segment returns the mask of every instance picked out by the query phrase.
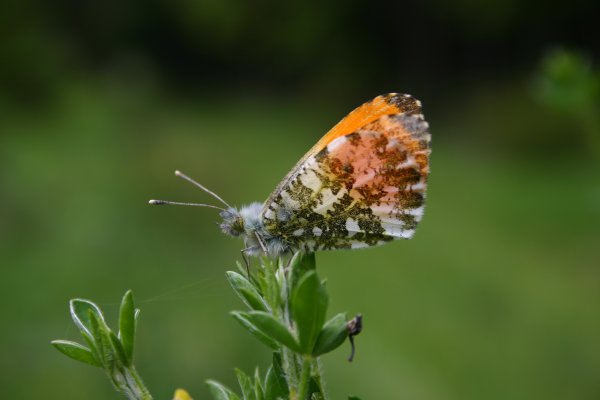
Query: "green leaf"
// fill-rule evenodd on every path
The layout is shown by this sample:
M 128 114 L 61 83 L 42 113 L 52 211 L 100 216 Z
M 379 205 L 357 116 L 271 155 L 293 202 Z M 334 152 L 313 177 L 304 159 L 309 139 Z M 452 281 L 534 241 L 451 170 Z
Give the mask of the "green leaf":
M 281 289 L 277 280 L 276 273 L 277 266 L 274 261 L 266 259 L 263 262 L 263 267 L 261 268 L 262 276 L 259 280 L 260 288 L 264 298 L 268 305 L 273 309 L 277 309 L 281 304 L 281 297 L 280 295 Z
M 91 339 L 96 347 L 98 357 L 103 366 L 105 365 L 105 351 L 101 337 L 98 320 L 93 312 L 89 310 L 87 319 L 89 322 L 89 328 Z
M 134 306 L 133 297 L 131 290 L 128 290 L 123 297 L 120 308 L 119 323 L 119 332 L 118 337 L 123 350 L 126 362 L 124 364 L 127 366 L 132 366 L 133 358 L 136 324 L 136 311 Z
M 106 368 L 111 367 L 115 359 L 112 342 L 108 328 L 102 319 L 92 310 L 88 310 L 88 319 L 91 333 L 98 352 L 98 355 L 102 364 Z
M 311 400 L 324 400 L 324 398 L 322 394 L 318 392 L 312 392 L 310 396 Z
M 274 350 L 278 350 L 280 347 L 278 343 L 272 338 L 264 333 L 249 320 L 246 313 L 237 311 L 229 313 L 245 328 L 254 336 L 262 342 L 269 347 Z
M 299 336 L 301 350 L 303 354 L 311 354 L 316 340 L 320 332 L 324 322 L 328 304 L 328 296 L 323 285 L 320 283 L 315 270 L 306 273 L 300 280 L 293 293 L 292 300 L 292 316 L 296 323 Z
M 121 364 L 125 366 L 129 366 L 129 360 L 124 350 L 120 340 L 114 332 L 110 330 L 107 330 L 108 336 L 109 337 L 113 352 L 116 356 L 114 358 L 119 360 Z
M 230 284 L 234 290 L 242 300 L 250 309 L 262 311 L 269 311 L 266 303 L 254 286 L 244 277 L 240 274 L 232 271 L 227 271 L 227 277 Z
M 285 394 L 286 385 L 281 385 L 272 367 L 270 367 L 267 372 L 265 380 L 265 395 L 264 400 L 276 400 L 280 398 L 288 398 Z
M 211 380 L 209 380 L 206 382 L 212 395 L 215 400 L 240 400 L 238 396 L 228 388 L 218 382 Z
M 289 390 L 286 378 L 281 366 L 281 358 L 279 353 L 275 352 L 273 355 L 273 363 L 267 373 L 265 380 L 265 400 L 275 400 L 279 398 L 285 399 L 289 398 Z
M 65 355 L 75 360 L 94 366 L 101 367 L 101 365 L 96 359 L 90 349 L 78 343 L 70 341 L 62 340 L 55 340 L 50 343 L 55 347 L 55 348 Z
M 316 269 L 316 263 L 315 254 L 311 252 L 312 253 L 307 253 L 300 251 L 295 253 L 290 262 L 290 267 L 294 269 L 299 269 L 305 272 Z
M 294 288 L 296 287 L 301 277 L 303 277 L 307 272 L 312 271 L 316 271 L 316 262 L 314 253 L 305 253 L 301 251 L 295 253 L 290 262 L 291 276 L 291 287 Z
M 238 261 L 236 261 L 236 265 L 238 270 L 241 274 L 247 274 L 248 271 L 245 265 L 243 265 Z
M 93 336 L 90 327 L 91 323 L 90 318 L 90 312 L 94 313 L 98 318 L 98 319 L 103 321 L 104 319 L 103 315 L 101 311 L 97 306 L 97 305 L 90 301 L 82 299 L 74 299 L 70 301 L 70 310 L 71 316 L 74 322 L 80 330 L 82 334 L 85 333 L 89 336 Z
M 90 350 L 99 364 L 101 364 L 101 357 L 96 344 L 94 340 L 91 336 L 86 333 L 85 334 L 82 330 L 82 335 Z
M 359 397 L 355 396 L 350 396 L 349 395 L 348 400 L 361 400 Z
M 348 336 L 348 328 L 345 314 L 338 314 L 326 322 L 318 337 L 313 350 L 313 356 L 318 356 L 329 352 L 340 346 Z
M 298 343 L 286 326 L 270 314 L 262 311 L 251 311 L 246 313 L 242 313 L 249 322 L 265 334 L 282 345 L 287 347 L 296 352 L 301 351 Z
M 236 368 L 235 370 L 237 377 L 239 385 L 241 389 L 244 400 L 256 400 L 256 398 L 254 390 L 254 386 L 251 378 L 241 370 Z
M 261 380 L 259 368 L 257 367 L 256 366 L 254 377 L 254 384 L 255 394 L 256 400 L 264 400 L 264 390 L 261 384 Z
M 323 400 L 324 396 L 322 392 L 322 389 L 320 385 L 317 381 L 314 376 L 311 376 L 311 378 L 309 382 L 309 388 L 308 392 L 310 396 L 311 399 L 316 400 Z
M 281 354 L 280 352 L 273 352 L 273 359 L 272 364 L 275 375 L 279 382 L 279 385 L 284 388 L 284 392 L 285 396 L 283 397 L 287 398 L 289 394 L 289 387 L 286 374 L 283 369 Z

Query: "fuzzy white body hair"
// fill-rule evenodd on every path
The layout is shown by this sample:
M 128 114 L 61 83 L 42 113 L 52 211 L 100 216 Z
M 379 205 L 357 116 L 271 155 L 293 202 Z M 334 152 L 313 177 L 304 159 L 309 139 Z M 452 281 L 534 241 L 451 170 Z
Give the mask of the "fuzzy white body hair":
M 272 235 L 265 229 L 262 216 L 263 204 L 256 202 L 247 206 L 243 206 L 239 210 L 232 207 L 220 213 L 223 220 L 220 226 L 222 231 L 229 236 L 240 237 L 244 240 L 245 247 L 242 252 L 252 256 L 266 255 L 272 257 L 278 257 L 291 250 L 280 238 Z

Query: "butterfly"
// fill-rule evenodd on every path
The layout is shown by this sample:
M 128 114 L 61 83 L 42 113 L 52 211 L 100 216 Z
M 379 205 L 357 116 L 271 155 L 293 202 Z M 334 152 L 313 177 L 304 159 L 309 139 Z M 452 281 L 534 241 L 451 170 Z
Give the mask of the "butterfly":
M 306 153 L 283 179 L 264 203 L 256 202 L 240 208 L 232 207 L 220 197 L 196 181 L 176 170 L 176 175 L 194 184 L 221 202 L 226 208 L 205 204 L 172 202 L 161 200 L 150 200 L 151 204 L 168 204 L 202 206 L 219 209 L 222 220 L 219 227 L 226 235 L 242 238 L 245 244 L 242 254 L 276 257 L 299 250 L 309 252 L 321 250 L 358 248 L 379 245 L 398 239 L 410 239 L 423 215 L 429 171 L 430 139 L 429 127 L 422 114 L 420 101 L 407 94 L 391 93 L 379 96 L 355 109 L 337 124 Z

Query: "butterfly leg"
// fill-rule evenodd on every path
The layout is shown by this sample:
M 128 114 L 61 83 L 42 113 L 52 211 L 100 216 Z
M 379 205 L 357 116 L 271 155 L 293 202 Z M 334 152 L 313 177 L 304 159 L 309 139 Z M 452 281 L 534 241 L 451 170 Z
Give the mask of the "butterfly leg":
M 262 249 L 266 256 L 267 255 L 268 255 L 266 247 L 262 239 L 258 233 L 258 232 L 254 231 L 255 235 Z
M 247 247 L 241 250 L 241 255 L 244 261 L 246 267 L 247 273 L 247 278 L 250 279 L 249 265 L 249 261 L 246 255 L 246 252 L 251 249 L 251 247 Z

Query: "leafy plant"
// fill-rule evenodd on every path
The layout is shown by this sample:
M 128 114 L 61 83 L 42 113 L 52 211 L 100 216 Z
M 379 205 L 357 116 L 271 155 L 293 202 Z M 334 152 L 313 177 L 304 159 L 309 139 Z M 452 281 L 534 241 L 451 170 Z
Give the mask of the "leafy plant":
M 325 283 L 318 278 L 314 254 L 296 253 L 290 261 L 265 259 L 252 272 L 238 264 L 239 271 L 230 271 L 226 274 L 230 285 L 249 310 L 243 311 L 232 311 L 231 315 L 247 331 L 272 351 L 272 363 L 263 375 L 257 367 L 253 374 L 249 375 L 239 369 L 235 369 L 240 389 L 240 395 L 217 381 L 208 380 L 207 384 L 215 400 L 326 400 L 330 398 L 324 388 L 319 357 L 336 349 L 349 337 L 352 345 L 351 361 L 354 354 L 353 336 L 361 332 L 363 318 L 359 315 L 349 321 L 343 312 L 326 320 L 329 299 Z M 93 303 L 87 300 L 75 299 L 70 302 L 71 314 L 88 347 L 74 342 L 59 340 L 51 342 L 62 353 L 80 362 L 104 368 L 115 388 L 131 399 L 152 399 L 133 366 L 133 353 L 137 318 L 140 312 L 134 306 L 132 294 L 129 290 L 122 299 L 119 323 L 119 334 L 115 334 L 108 326 L 100 309 Z M 178 389 L 175 394 L 175 400 L 191 400 L 188 392 Z
M 136 328 L 139 311 L 134 306 L 132 292 L 128 291 L 124 296 L 121 303 L 119 319 L 119 330 L 117 335 L 109 328 L 99 307 L 91 301 L 80 299 L 74 299 L 70 301 L 70 311 L 73 321 L 78 328 L 88 347 L 75 342 L 63 340 L 55 340 L 51 342 L 60 352 L 77 361 L 104 369 L 116 390 L 126 395 L 130 399 L 149 400 L 153 398 L 144 385 L 133 364 L 133 354 Z

